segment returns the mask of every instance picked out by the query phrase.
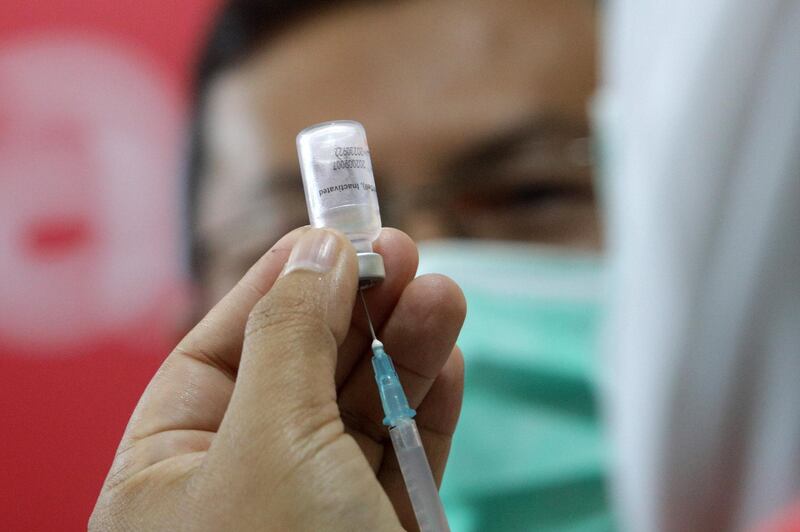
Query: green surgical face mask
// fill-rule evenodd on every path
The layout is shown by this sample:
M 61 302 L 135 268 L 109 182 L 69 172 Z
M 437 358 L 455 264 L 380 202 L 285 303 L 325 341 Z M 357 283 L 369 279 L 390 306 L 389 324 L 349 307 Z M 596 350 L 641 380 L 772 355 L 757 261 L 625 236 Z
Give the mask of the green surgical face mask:
M 612 529 L 604 489 L 604 457 L 595 402 L 596 333 L 601 309 L 601 261 L 598 255 L 529 245 L 480 241 L 440 241 L 420 245 L 420 273 L 437 272 L 450 276 L 463 288 L 468 304 L 467 318 L 459 341 L 466 363 L 464 404 L 441 492 L 454 530 L 547 530 L 596 531 Z

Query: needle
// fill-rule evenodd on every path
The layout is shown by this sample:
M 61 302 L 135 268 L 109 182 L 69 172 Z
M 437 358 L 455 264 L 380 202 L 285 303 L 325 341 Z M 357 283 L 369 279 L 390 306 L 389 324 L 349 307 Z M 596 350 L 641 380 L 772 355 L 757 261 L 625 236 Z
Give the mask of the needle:
M 377 339 L 373 326 L 366 302 L 363 294 L 363 290 L 359 289 L 359 295 L 363 305 L 367 319 L 368 325 L 372 336 L 374 340 L 378 340 Z

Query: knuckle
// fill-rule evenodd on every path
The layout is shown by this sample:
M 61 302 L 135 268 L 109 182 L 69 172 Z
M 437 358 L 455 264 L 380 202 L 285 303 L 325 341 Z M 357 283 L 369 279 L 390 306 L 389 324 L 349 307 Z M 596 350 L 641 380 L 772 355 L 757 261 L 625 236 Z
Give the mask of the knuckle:
M 292 411 L 287 413 L 287 418 L 291 419 L 285 429 L 285 435 L 290 445 L 296 452 L 297 456 L 311 456 L 336 437 L 343 433 L 344 428 L 336 402 L 330 399 L 314 400 L 309 397 L 309 401 L 298 403 Z
M 261 300 L 250 312 L 245 330 L 245 336 L 249 338 L 256 336 L 303 338 L 326 336 L 332 334 L 328 325 L 323 318 L 316 298 L 299 291 L 290 295 L 282 294 L 274 296 L 271 294 Z
M 132 508 L 135 504 L 134 499 L 125 492 L 125 484 L 113 487 L 104 486 L 88 521 L 87 528 L 88 532 L 116 532 L 130 529 L 128 523 Z
M 259 329 L 274 323 L 281 323 L 301 319 L 314 311 L 313 306 L 307 298 L 300 294 L 278 294 L 271 292 L 259 301 L 252 309 L 249 314 L 247 322 L 248 328 L 254 328 Z
M 318 329 L 322 324 L 321 320 L 315 318 L 309 313 L 301 309 L 291 309 L 287 308 L 277 309 L 272 309 L 267 308 L 255 310 L 251 313 L 246 326 L 245 337 L 251 337 L 262 334 L 273 335 L 277 333 L 298 332 L 308 331 L 310 329 Z

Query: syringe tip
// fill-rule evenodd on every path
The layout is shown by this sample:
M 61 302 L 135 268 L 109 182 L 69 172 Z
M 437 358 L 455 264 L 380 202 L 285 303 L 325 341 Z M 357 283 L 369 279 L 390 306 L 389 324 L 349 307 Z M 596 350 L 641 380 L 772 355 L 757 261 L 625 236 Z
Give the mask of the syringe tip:
M 377 338 L 372 341 L 371 347 L 373 351 L 377 348 L 383 349 L 384 347 L 383 343 L 379 340 Z

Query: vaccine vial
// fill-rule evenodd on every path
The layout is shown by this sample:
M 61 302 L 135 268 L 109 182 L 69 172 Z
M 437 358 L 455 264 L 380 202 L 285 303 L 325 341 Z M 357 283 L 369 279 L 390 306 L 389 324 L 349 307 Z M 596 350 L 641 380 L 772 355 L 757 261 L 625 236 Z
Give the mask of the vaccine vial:
M 374 178 L 365 130 L 360 123 L 348 120 L 340 120 L 313 125 L 301 131 L 296 138 L 299 159 L 310 223 L 314 227 L 325 227 L 337 229 L 349 238 L 358 254 L 360 285 L 364 287 L 380 282 L 385 276 L 383 258 L 373 251 L 373 243 L 380 233 L 381 221 Z

